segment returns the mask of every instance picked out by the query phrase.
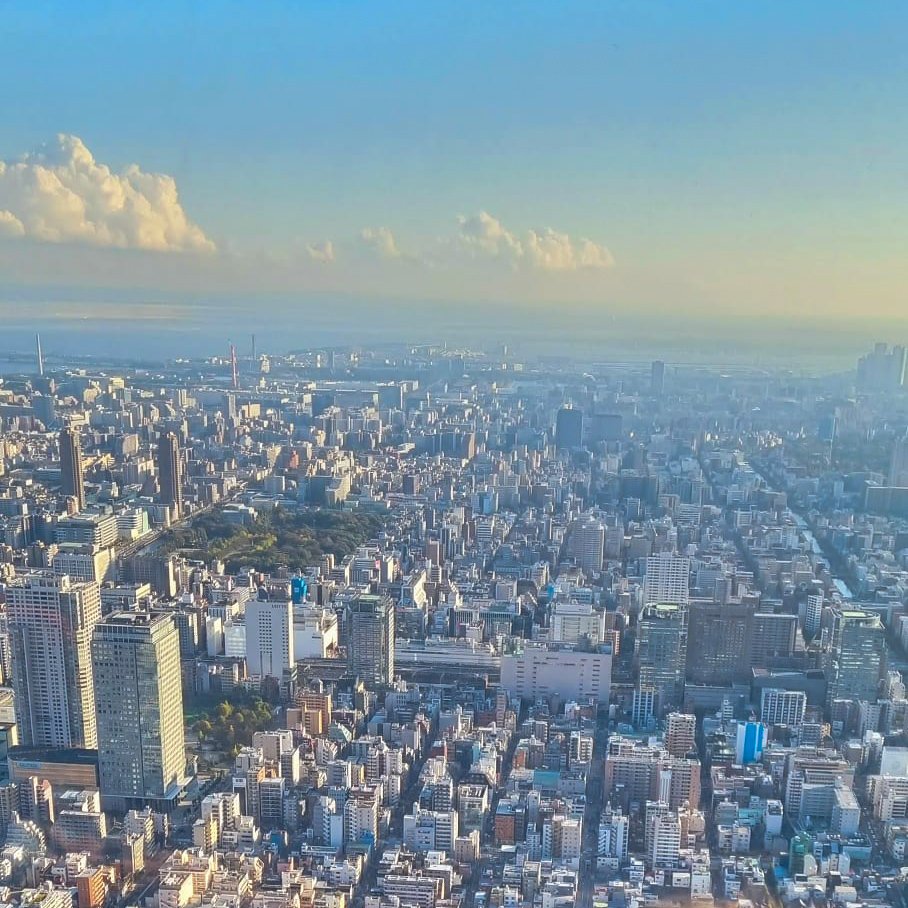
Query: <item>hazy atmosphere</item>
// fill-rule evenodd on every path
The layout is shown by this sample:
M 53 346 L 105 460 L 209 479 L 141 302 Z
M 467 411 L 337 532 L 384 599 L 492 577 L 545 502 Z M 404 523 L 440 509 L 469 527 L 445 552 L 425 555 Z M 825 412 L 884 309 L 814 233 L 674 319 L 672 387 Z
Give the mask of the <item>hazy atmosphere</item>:
M 17 85 L 4 101 L 0 156 L 0 315 L 22 318 L 25 300 L 53 305 L 34 312 L 103 320 L 108 302 L 124 302 L 143 318 L 185 320 L 187 331 L 209 327 L 219 349 L 226 333 L 204 318 L 216 300 L 239 314 L 253 306 L 256 320 L 290 311 L 295 330 L 322 331 L 326 304 L 340 321 L 348 303 L 378 323 L 417 320 L 420 335 L 456 316 L 459 303 L 502 306 L 517 340 L 530 323 L 557 311 L 607 334 L 612 319 L 632 325 L 679 314 L 727 323 L 743 317 L 758 326 L 750 342 L 792 334 L 792 325 L 818 325 L 850 354 L 904 315 L 908 235 L 906 164 L 908 69 L 903 43 L 908 11 L 902 4 L 798 3 L 331 4 L 113 4 L 17 3 L 5 8 L 0 52 Z M 852 320 L 875 320 L 855 335 Z

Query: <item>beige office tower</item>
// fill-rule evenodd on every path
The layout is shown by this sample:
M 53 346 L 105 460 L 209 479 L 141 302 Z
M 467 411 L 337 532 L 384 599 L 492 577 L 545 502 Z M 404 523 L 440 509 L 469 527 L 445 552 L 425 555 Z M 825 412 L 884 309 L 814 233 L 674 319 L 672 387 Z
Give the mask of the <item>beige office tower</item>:
M 90 647 L 93 629 L 102 618 L 99 585 L 92 581 L 78 582 L 68 577 L 41 571 L 28 574 L 13 581 L 6 590 L 7 611 L 19 737 L 23 744 L 45 747 L 97 747 L 95 708 Z
M 92 644 L 92 656 L 98 724 L 100 789 L 107 809 L 120 810 L 146 805 L 165 811 L 175 805 L 186 782 L 186 763 L 178 630 L 171 616 L 134 612 L 119 612 L 109 616 L 96 626 Z
M 673 757 L 684 757 L 692 751 L 696 751 L 696 716 L 692 714 L 673 712 L 668 715 L 666 720 L 665 747 Z

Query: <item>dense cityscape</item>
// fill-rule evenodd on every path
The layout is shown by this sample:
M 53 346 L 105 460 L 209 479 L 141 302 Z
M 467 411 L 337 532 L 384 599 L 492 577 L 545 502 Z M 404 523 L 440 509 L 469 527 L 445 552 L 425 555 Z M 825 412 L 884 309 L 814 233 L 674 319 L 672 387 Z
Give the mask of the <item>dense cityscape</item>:
M 903 905 L 908 827 L 908 391 L 905 349 L 878 344 L 845 373 L 819 377 L 740 366 L 521 360 L 506 347 L 483 352 L 434 346 L 256 352 L 140 366 L 45 359 L 39 339 L 0 382 L 0 774 L 0 903 L 47 908 L 411 908 L 702 905 Z

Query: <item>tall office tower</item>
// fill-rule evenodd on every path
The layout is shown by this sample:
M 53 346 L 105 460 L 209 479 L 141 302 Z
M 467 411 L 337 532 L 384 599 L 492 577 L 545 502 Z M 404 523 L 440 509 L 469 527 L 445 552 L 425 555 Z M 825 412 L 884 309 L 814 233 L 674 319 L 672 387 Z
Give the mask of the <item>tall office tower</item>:
M 101 618 L 100 590 L 96 582 L 76 582 L 67 576 L 55 576 L 47 572 L 34 572 L 16 579 L 7 587 L 6 596 L 18 730 L 22 744 L 46 747 L 97 747 L 95 707 L 90 646 L 92 631 Z
M 571 534 L 571 550 L 579 565 L 588 577 L 602 570 L 605 535 L 605 527 L 602 522 L 592 517 L 585 517 L 575 522 Z
M 178 519 L 182 513 L 182 474 L 179 443 L 177 437 L 172 433 L 167 433 L 160 438 L 157 451 L 157 464 L 161 501 L 170 507 L 174 517 Z
M 247 668 L 250 675 L 260 678 L 272 678 L 280 682 L 294 662 L 293 643 L 293 605 L 289 598 L 266 599 L 264 592 L 260 592 L 259 598 L 247 602 L 245 611 Z
M 558 449 L 581 448 L 583 439 L 583 411 L 568 405 L 560 409 L 556 415 L 555 444 Z
M 902 488 L 908 487 L 908 436 L 896 440 L 894 445 L 890 463 L 889 480 L 889 485 L 892 486 Z
M 793 614 L 758 611 L 752 617 L 750 638 L 747 650 L 749 661 L 749 668 L 787 666 L 795 651 L 798 632 L 798 616 Z
M 672 712 L 666 717 L 665 746 L 670 755 L 676 757 L 684 757 L 696 749 L 696 715 L 686 713 Z
M 807 704 L 806 694 L 802 691 L 791 691 L 775 688 L 764 688 L 761 698 L 760 720 L 768 726 L 779 725 L 785 725 L 796 729 L 802 724 Z
M 886 343 L 877 343 L 872 351 L 860 358 L 857 365 L 857 387 L 862 390 L 877 391 L 888 391 L 897 390 L 904 386 L 906 370 L 906 349 L 902 346 L 894 346 L 890 349 Z
M 65 428 L 60 432 L 59 440 L 61 459 L 61 490 L 65 496 L 73 498 L 76 503 L 76 509 L 81 512 L 85 507 L 85 500 L 82 459 L 80 438 L 77 431 L 70 428 Z
M 665 367 L 665 362 L 656 360 L 651 363 L 651 393 L 655 396 L 662 396 L 664 389 Z
M 641 614 L 638 625 L 635 656 L 638 670 L 638 684 L 641 691 L 653 691 L 656 703 L 656 712 L 662 712 L 667 708 L 682 703 L 688 642 L 687 615 L 686 607 L 673 603 L 660 603 L 646 606 Z
M 879 683 L 885 667 L 885 639 L 883 626 L 878 615 L 857 609 L 838 608 L 833 610 L 832 647 L 831 671 L 829 675 L 828 698 L 830 702 L 837 699 L 875 702 L 878 696 Z
M 163 808 L 177 799 L 186 779 L 186 764 L 179 640 L 179 635 L 172 616 L 133 612 L 113 613 L 95 626 L 91 645 L 98 727 L 100 790 L 105 803 L 113 809 L 127 809 L 148 804 Z
M 644 584 L 644 604 L 662 603 L 688 604 L 689 597 L 690 559 L 670 552 L 664 552 L 647 557 Z
M 389 684 L 394 680 L 395 658 L 395 614 L 393 602 L 388 597 L 364 594 L 357 597 L 348 605 L 346 621 L 348 663 L 351 672 L 368 684 L 381 687 Z
M 750 636 L 757 600 L 748 603 L 734 602 L 723 604 L 708 600 L 695 600 L 689 603 L 688 625 L 689 629 L 687 669 L 686 677 L 689 683 L 726 686 L 737 680 L 747 681 L 750 671 Z

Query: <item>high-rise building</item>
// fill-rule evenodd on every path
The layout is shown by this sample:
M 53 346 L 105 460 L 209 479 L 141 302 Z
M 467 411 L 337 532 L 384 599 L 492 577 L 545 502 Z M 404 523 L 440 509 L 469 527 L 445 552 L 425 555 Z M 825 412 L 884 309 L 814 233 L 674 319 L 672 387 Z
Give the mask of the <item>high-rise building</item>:
M 18 733 L 23 744 L 46 747 L 97 747 L 95 705 L 90 647 L 93 629 L 101 618 L 101 604 L 98 583 L 77 582 L 66 576 L 55 576 L 48 572 L 35 572 L 16 579 L 7 587 L 6 596 Z
M 85 509 L 85 499 L 82 456 L 80 437 L 76 430 L 64 427 L 59 436 L 61 471 L 61 490 L 63 495 L 73 499 L 77 512 Z
M 696 716 L 688 713 L 671 712 L 666 718 L 665 747 L 673 757 L 685 757 L 692 752 L 696 752 Z
M 357 597 L 348 605 L 346 620 L 348 664 L 351 672 L 368 684 L 382 686 L 390 684 L 394 680 L 395 657 L 395 612 L 392 600 L 384 596 L 365 594 Z
M 798 619 L 796 614 L 757 611 L 752 618 L 748 651 L 750 667 L 774 667 L 778 665 L 785 665 L 794 653 L 797 641 Z
M 879 683 L 885 667 L 885 643 L 884 630 L 879 616 L 859 609 L 839 608 L 832 611 L 832 663 L 830 668 L 828 698 L 830 702 L 837 699 L 862 700 L 873 702 L 877 699 Z
M 895 487 L 903 488 L 908 487 L 908 436 L 896 440 L 894 445 L 890 463 L 889 478 L 889 485 Z
M 652 362 L 651 367 L 651 393 L 655 396 L 662 396 L 664 389 L 665 367 L 665 362 L 657 360 Z
M 636 645 L 636 659 L 638 671 L 638 685 L 641 690 L 653 692 L 658 712 L 682 703 L 688 642 L 687 608 L 672 602 L 647 605 L 639 618 Z
M 293 606 L 289 599 L 280 598 L 274 599 L 262 598 L 264 594 L 260 594 L 260 598 L 247 602 L 245 613 L 246 635 L 246 661 L 249 674 L 259 678 L 272 678 L 280 681 L 293 664 L 294 657 L 293 648 Z
M 686 802 L 692 805 L 700 803 L 701 765 L 697 758 L 674 758 L 660 745 L 616 735 L 609 739 L 604 768 L 603 799 L 625 806 L 652 798 L 665 802 L 673 809 L 679 808 Z
M 128 808 L 149 804 L 165 809 L 178 798 L 186 779 L 186 763 L 180 659 L 179 634 L 171 616 L 134 612 L 113 613 L 96 625 L 91 645 L 98 727 L 100 789 L 106 804 L 119 808 Z
M 628 853 L 629 829 L 629 817 L 618 808 L 613 808 L 607 804 L 598 831 L 598 853 L 600 857 L 610 857 L 615 859 L 615 863 L 620 866 L 627 859 Z
M 906 349 L 902 346 L 894 346 L 890 349 L 886 343 L 877 343 L 872 351 L 860 358 L 857 365 L 857 387 L 863 390 L 874 391 L 897 390 L 903 386 L 906 372 Z
M 571 549 L 580 567 L 588 577 L 602 570 L 605 535 L 605 527 L 603 523 L 593 517 L 589 516 L 576 521 L 571 531 Z
M 177 437 L 172 433 L 166 433 L 160 439 L 157 450 L 157 464 L 160 494 L 161 502 L 169 507 L 174 518 L 179 518 L 182 513 L 182 469 L 179 444 Z
M 822 593 L 807 595 L 804 625 L 804 629 L 805 637 L 811 639 L 819 632 L 821 625 L 824 603 L 824 597 Z
M 583 411 L 570 405 L 560 408 L 556 416 L 555 437 L 555 444 L 557 448 L 563 449 L 578 448 L 582 446 L 583 438 Z
M 766 728 L 760 721 L 738 722 L 736 734 L 736 762 L 742 765 L 761 761 L 765 744 Z
M 775 688 L 765 688 L 762 693 L 761 700 L 760 720 L 768 726 L 779 725 L 784 725 L 796 728 L 800 726 L 803 721 L 807 703 L 806 694 L 802 691 L 786 690 Z
M 664 552 L 648 557 L 646 561 L 646 571 L 644 579 L 644 604 L 663 603 L 685 604 L 689 602 L 690 559 L 670 552 Z
M 752 622 L 757 602 L 735 602 L 723 604 L 710 600 L 693 600 L 689 606 L 689 621 L 687 679 L 690 683 L 728 686 L 736 680 L 747 680 L 750 668 L 749 650 Z
M 650 838 L 652 847 L 646 851 L 651 868 L 672 868 L 677 862 L 681 845 L 681 824 L 677 814 L 671 811 L 657 813 L 651 818 L 647 818 L 647 832 Z

